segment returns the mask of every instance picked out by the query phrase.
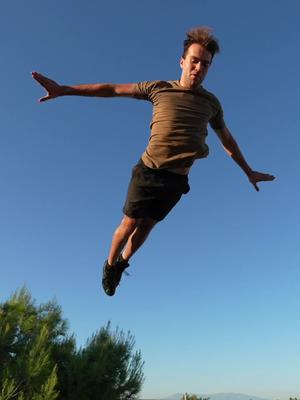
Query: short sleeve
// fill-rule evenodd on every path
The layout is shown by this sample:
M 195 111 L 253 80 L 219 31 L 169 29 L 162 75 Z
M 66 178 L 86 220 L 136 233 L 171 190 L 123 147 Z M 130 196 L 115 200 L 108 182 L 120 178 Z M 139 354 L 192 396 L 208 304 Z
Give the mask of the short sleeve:
M 134 92 L 134 97 L 138 99 L 146 100 L 151 101 L 152 99 L 152 94 L 156 91 L 166 86 L 170 86 L 167 82 L 163 81 L 143 81 L 145 82 L 140 82 L 135 85 Z
M 214 105 L 214 113 L 212 117 L 209 121 L 209 123 L 212 129 L 221 129 L 225 127 L 224 116 L 223 109 L 221 105 L 221 104 L 217 98 L 215 98 Z
M 137 83 L 134 89 L 135 97 L 139 99 L 148 100 L 149 100 L 150 84 L 152 82 L 144 81 L 146 82 L 141 82 Z

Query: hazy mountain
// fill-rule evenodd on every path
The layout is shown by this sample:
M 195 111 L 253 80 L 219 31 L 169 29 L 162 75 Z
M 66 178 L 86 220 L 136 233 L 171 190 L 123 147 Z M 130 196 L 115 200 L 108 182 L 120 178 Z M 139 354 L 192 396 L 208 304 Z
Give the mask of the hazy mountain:
M 210 400 L 269 400 L 267 399 L 266 399 L 254 396 L 235 393 L 219 393 L 217 394 L 197 394 L 198 397 L 206 398 L 210 397 Z M 170 396 L 166 398 L 161 399 L 146 399 L 148 400 L 181 400 L 183 394 L 178 393 Z

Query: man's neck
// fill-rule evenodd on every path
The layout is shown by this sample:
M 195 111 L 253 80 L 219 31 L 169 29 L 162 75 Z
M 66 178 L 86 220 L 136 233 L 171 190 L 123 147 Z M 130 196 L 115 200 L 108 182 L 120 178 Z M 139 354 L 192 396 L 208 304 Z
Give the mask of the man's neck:
M 194 86 L 189 84 L 185 82 L 184 81 L 181 77 L 178 82 L 180 86 L 187 89 L 193 90 L 197 90 L 201 88 L 201 84 L 199 84 Z

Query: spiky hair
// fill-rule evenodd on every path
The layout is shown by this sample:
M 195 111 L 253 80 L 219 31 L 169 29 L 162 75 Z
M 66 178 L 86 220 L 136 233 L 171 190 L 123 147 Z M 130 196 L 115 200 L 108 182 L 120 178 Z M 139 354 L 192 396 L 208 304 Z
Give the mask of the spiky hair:
M 220 48 L 217 40 L 212 34 L 212 29 L 208 27 L 197 27 L 193 28 L 186 33 L 186 38 L 183 45 L 183 53 L 182 57 L 185 58 L 188 49 L 192 44 L 197 43 L 204 47 L 208 51 L 212 54 L 212 59 L 215 54 L 220 52 Z

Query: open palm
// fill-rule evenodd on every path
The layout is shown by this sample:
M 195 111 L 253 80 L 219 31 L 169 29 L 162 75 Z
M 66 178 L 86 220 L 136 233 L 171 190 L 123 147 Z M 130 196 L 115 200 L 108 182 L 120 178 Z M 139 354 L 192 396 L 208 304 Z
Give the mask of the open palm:
M 272 181 L 276 178 L 272 175 L 255 171 L 252 171 L 248 176 L 249 180 L 253 185 L 256 190 L 259 191 L 259 188 L 257 184 L 258 182 L 267 181 Z
M 39 99 L 40 103 L 48 100 L 53 99 L 61 95 L 62 95 L 62 87 L 56 82 L 55 81 L 48 78 L 37 72 L 32 72 L 32 77 L 42 86 L 43 86 L 47 93 L 47 95 Z

